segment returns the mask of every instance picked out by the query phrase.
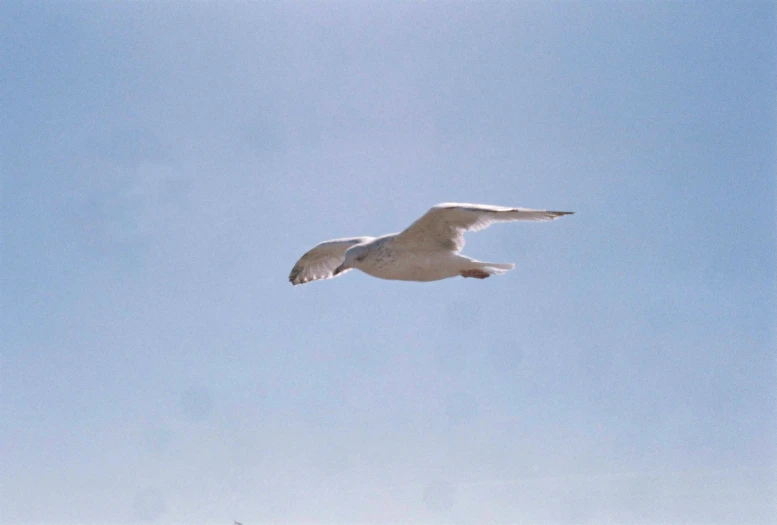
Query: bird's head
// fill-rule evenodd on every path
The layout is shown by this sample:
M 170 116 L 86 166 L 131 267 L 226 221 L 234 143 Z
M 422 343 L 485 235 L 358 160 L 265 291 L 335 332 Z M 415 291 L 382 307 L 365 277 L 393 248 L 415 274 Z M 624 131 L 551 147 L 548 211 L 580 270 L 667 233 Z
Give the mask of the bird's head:
M 365 259 L 368 253 L 368 248 L 364 245 L 356 245 L 348 249 L 345 253 L 344 261 L 334 270 L 333 275 L 335 276 L 347 270 L 354 268 L 358 269 L 360 265 Z

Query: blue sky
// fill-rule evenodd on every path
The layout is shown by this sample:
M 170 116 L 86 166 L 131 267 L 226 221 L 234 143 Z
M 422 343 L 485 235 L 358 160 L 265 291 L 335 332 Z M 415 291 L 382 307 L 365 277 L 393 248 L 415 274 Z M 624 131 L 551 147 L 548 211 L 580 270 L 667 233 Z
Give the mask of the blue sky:
M 559 524 L 564 523 L 773 523 L 777 516 L 776 335 L 777 19 L 774 2 L 256 3 L 4 3 L 0 9 L 2 89 L 2 347 L 0 367 L 0 524 L 245 523 Z M 399 231 L 437 202 L 458 201 L 577 211 L 554 223 L 498 225 L 467 237 L 467 256 L 516 263 L 515 272 L 483 281 L 456 279 L 424 284 L 382 281 L 357 273 L 292 289 L 286 275 L 299 255 L 323 239 Z

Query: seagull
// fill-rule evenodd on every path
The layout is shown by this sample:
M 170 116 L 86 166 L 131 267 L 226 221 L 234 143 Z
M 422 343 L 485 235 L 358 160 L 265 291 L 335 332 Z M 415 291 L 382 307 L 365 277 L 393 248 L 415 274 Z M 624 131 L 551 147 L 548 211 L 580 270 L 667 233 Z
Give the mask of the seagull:
M 402 232 L 375 237 L 366 236 L 335 239 L 323 242 L 309 250 L 296 263 L 289 274 L 289 280 L 294 286 L 317 280 L 329 279 L 356 269 L 380 279 L 425 282 L 457 277 L 484 279 L 494 275 L 501 275 L 514 268 L 513 263 L 494 263 L 477 261 L 459 253 L 464 246 L 464 232 L 481 230 L 496 222 L 531 221 L 545 221 L 575 213 L 488 205 L 457 203 L 444 203 L 436 205 Z

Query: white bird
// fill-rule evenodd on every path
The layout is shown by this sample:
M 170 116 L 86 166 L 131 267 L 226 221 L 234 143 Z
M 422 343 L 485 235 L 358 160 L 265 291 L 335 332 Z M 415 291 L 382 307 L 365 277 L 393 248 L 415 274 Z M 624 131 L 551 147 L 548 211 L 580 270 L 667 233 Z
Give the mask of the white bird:
M 331 278 L 355 268 L 375 277 L 384 279 L 427 282 L 458 276 L 484 279 L 492 275 L 501 275 L 514 268 L 513 263 L 493 263 L 474 260 L 459 253 L 464 246 L 464 232 L 481 230 L 496 222 L 552 220 L 575 212 L 549 211 L 475 204 L 444 203 L 436 205 L 402 232 L 375 237 L 357 237 L 336 239 L 322 242 L 304 254 L 293 267 L 288 280 L 294 285 L 303 284 L 311 281 Z

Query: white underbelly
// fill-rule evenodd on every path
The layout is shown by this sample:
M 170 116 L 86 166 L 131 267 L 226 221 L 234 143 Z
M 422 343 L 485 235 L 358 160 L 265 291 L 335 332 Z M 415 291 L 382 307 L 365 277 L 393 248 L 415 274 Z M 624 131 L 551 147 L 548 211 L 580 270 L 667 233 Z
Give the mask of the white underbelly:
M 413 254 L 382 260 L 373 261 L 373 264 L 365 265 L 359 269 L 374 277 L 391 280 L 419 281 L 424 282 L 433 281 L 453 277 L 459 275 L 462 269 L 455 257 L 417 255 Z

